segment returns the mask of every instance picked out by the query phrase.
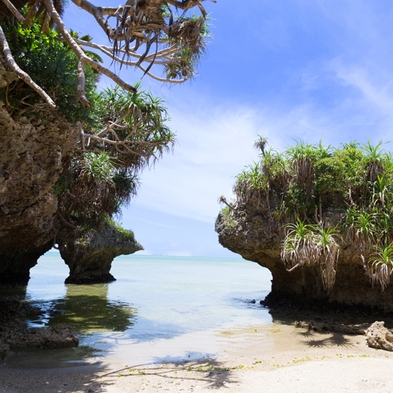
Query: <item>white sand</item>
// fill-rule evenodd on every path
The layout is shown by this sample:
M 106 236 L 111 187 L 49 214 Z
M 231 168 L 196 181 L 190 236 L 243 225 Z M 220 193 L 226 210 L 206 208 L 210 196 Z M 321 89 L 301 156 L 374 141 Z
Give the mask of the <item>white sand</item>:
M 29 392 L 36 393 L 95 392 L 106 393 L 129 392 L 209 392 L 214 391 L 230 393 L 239 392 L 249 393 L 260 392 L 278 393 L 339 392 L 393 392 L 393 353 L 368 348 L 364 336 L 349 336 L 336 333 L 319 334 L 290 326 L 272 324 L 244 329 L 191 334 L 173 339 L 121 347 L 91 365 L 51 368 L 50 365 L 35 367 L 34 358 L 29 364 L 29 357 L 11 362 L 5 360 L 0 368 L 0 392 Z M 208 354 L 209 358 L 179 363 L 151 363 L 158 359 L 187 357 L 200 352 L 207 344 L 211 349 Z

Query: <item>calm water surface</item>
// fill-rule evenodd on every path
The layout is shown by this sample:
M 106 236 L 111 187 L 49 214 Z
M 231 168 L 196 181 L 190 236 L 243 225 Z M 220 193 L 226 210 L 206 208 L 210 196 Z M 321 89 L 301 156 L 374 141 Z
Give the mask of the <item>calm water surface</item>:
M 46 311 L 37 319 L 30 321 L 32 326 L 46 326 L 63 323 L 74 326 L 80 334 L 81 340 L 79 349 L 64 351 L 63 358 L 75 361 L 91 356 L 106 356 L 110 353 L 136 351 L 146 352 L 149 347 L 164 347 L 180 341 L 179 337 L 197 337 L 204 332 L 219 329 L 244 328 L 257 324 L 269 324 L 273 320 L 268 312 L 258 304 L 269 293 L 271 276 L 269 271 L 254 263 L 240 259 L 142 256 L 135 255 L 118 257 L 113 263 L 111 272 L 118 280 L 109 284 L 85 285 L 65 285 L 64 280 L 68 274 L 68 269 L 57 252 L 50 252 L 40 258 L 38 265 L 31 270 L 31 278 L 25 293 L 19 294 Z M 194 358 L 207 351 L 201 337 L 198 349 L 193 354 Z M 211 343 L 206 342 L 205 346 L 211 347 Z

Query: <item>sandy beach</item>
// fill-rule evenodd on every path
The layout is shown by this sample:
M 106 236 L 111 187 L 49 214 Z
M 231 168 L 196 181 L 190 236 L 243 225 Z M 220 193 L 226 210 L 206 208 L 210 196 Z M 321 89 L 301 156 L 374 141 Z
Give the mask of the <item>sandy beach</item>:
M 270 324 L 242 329 L 221 330 L 199 333 L 195 333 L 163 342 L 153 342 L 118 349 L 104 356 L 77 364 L 56 362 L 56 351 L 9 356 L 0 366 L 0 392 L 55 392 L 59 393 L 78 392 L 100 393 L 135 392 L 207 392 L 211 391 L 228 392 L 300 392 L 393 392 L 393 380 L 391 373 L 393 353 L 369 348 L 363 336 L 353 336 L 330 332 L 319 333 L 291 325 Z M 212 352 L 210 356 L 187 360 L 188 354 L 196 353 L 200 340 L 211 340 Z M 184 355 L 183 362 L 170 362 L 171 357 L 180 354 Z M 168 361 L 157 362 L 162 353 Z

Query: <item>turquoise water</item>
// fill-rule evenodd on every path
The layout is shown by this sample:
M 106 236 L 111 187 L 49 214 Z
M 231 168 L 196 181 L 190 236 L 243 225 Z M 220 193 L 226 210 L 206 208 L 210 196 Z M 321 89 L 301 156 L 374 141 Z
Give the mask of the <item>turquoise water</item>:
M 50 252 L 40 258 L 38 265 L 31 270 L 31 278 L 24 296 L 46 312 L 30 322 L 32 326 L 48 326 L 60 323 L 73 325 L 81 335 L 81 352 L 84 347 L 88 355 L 120 351 L 124 348 L 139 348 L 144 343 L 164 343 L 169 340 L 192 333 L 210 331 L 217 329 L 242 328 L 256 323 L 267 324 L 272 322 L 270 313 L 258 303 L 270 292 L 270 272 L 256 264 L 242 259 L 144 256 L 135 255 L 118 257 L 114 260 L 111 271 L 117 280 L 108 284 L 86 285 L 65 285 L 64 281 L 68 274 L 68 269 L 57 252 Z

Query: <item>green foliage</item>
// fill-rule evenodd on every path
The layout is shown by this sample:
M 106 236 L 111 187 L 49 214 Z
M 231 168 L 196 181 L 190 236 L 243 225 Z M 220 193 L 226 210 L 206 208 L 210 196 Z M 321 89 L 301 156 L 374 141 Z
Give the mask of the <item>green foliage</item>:
M 373 282 L 378 282 L 383 289 L 389 282 L 392 271 L 393 239 L 393 162 L 392 155 L 382 149 L 383 142 L 373 145 L 369 142 L 363 145 L 353 141 L 335 149 L 320 142 L 314 146 L 300 141 L 295 145 L 280 153 L 273 150 L 263 151 L 261 163 L 252 165 L 238 175 L 234 190 L 239 196 L 252 192 L 258 192 L 269 201 L 274 197 L 274 216 L 282 222 L 285 234 L 282 251 L 282 259 L 289 270 L 299 266 L 320 265 L 325 288 L 329 290 L 334 285 L 335 273 L 335 264 L 338 258 L 339 246 L 338 239 L 346 239 L 356 247 L 366 267 Z M 331 210 L 341 213 L 339 221 L 332 223 L 328 217 Z M 261 138 L 256 142 L 256 146 L 265 148 L 266 138 Z
M 224 218 L 228 218 L 231 212 L 231 208 L 228 206 L 224 206 L 221 211 L 220 213 L 221 213 Z
M 139 91 L 133 94 L 116 87 L 112 89 L 106 89 L 92 101 L 92 122 L 85 127 L 85 135 L 99 136 L 98 140 L 92 139 L 84 145 L 79 145 L 69 167 L 64 172 L 68 184 L 67 192 L 59 195 L 59 211 L 70 222 L 77 226 L 83 225 L 87 221 L 95 223 L 100 221 L 103 213 L 111 217 L 120 213 L 120 208 L 129 202 L 136 193 L 139 185 L 138 175 L 139 171 L 160 157 L 165 151 L 169 150 L 174 142 L 174 135 L 167 126 L 168 115 L 161 99 L 153 97 L 150 93 Z
M 175 134 L 171 132 L 166 123 L 169 119 L 167 111 L 161 98 L 155 97 L 149 92 L 139 90 L 136 94 L 125 91 L 119 87 L 109 89 L 105 89 L 98 95 L 94 101 L 94 116 L 96 120 L 96 130 L 100 131 L 109 125 L 113 124 L 117 124 L 116 128 L 112 128 L 112 133 L 108 131 L 108 138 L 113 139 L 113 132 L 116 132 L 117 138 L 126 142 L 124 147 L 112 147 L 108 144 L 106 148 L 113 157 L 120 157 L 124 165 L 128 167 L 131 166 L 136 169 L 140 169 L 162 156 L 164 152 L 169 151 L 173 145 L 175 140 Z M 135 86 L 139 89 L 139 83 Z M 97 133 L 93 128 L 92 132 Z M 128 150 L 127 146 L 131 146 Z
M 79 120 L 89 121 L 90 113 L 88 109 L 83 107 L 77 97 L 76 88 L 78 79 L 77 70 L 78 60 L 76 56 L 62 40 L 58 32 L 50 29 L 43 33 L 38 22 L 28 27 L 16 23 L 11 25 L 4 23 L 3 27 L 12 53 L 17 64 L 30 75 L 32 79 L 46 91 L 54 100 L 60 112 L 70 121 L 75 122 Z M 4 99 L 13 111 L 21 110 L 26 104 L 33 105 L 41 100 L 40 96 L 33 92 L 23 81 L 19 80 L 9 87 L 7 91 L 1 90 Z M 90 67 L 86 65 L 85 69 L 86 83 L 86 97 L 92 100 L 96 86 L 97 76 Z
M 102 151 L 96 152 L 85 152 L 84 158 L 81 162 L 82 172 L 92 179 L 97 182 L 108 183 L 113 183 L 113 178 L 115 174 L 115 169 L 114 162 L 110 156 L 106 152 Z
M 226 227 L 231 228 L 235 228 L 236 224 L 236 221 L 231 215 L 232 210 L 230 206 L 224 206 L 220 212 L 223 218 L 223 221 Z
M 315 265 L 320 266 L 323 285 L 326 290 L 331 290 L 334 286 L 336 271 L 336 264 L 339 253 L 339 246 L 336 239 L 339 239 L 339 232 L 334 228 L 324 228 L 323 226 L 306 224 L 299 219 L 294 223 L 290 223 L 285 226 L 286 230 L 286 234 L 281 255 L 284 262 L 289 266 L 289 271 L 300 266 L 310 266 Z
M 341 192 L 342 186 L 342 181 L 345 170 L 344 164 L 339 160 L 335 157 L 328 157 L 319 159 L 315 163 L 315 178 L 314 189 L 317 195 L 322 195 L 331 192 Z
M 62 193 L 68 189 L 68 185 L 67 178 L 62 174 L 61 174 L 58 179 L 54 186 L 54 195 L 57 197 L 59 197 Z
M 199 62 L 201 57 L 205 50 L 205 40 L 210 37 L 209 25 L 206 22 L 207 17 L 191 15 L 192 16 L 179 19 L 171 26 L 170 35 L 163 39 L 169 43 L 174 43 L 181 38 L 182 45 L 180 45 L 170 61 L 165 64 L 165 69 L 166 77 L 173 80 L 192 77 L 195 73 L 195 67 Z M 164 11 L 164 15 L 170 17 L 172 16 Z
M 121 234 L 124 239 L 131 240 L 131 241 L 135 240 L 135 237 L 133 231 L 124 229 L 120 224 L 111 219 L 107 216 L 106 215 L 105 220 L 105 221 L 115 230 Z
M 379 283 L 383 291 L 390 282 L 390 277 L 392 273 L 393 267 L 393 243 L 382 245 L 374 245 L 375 252 L 373 253 L 369 262 L 371 266 L 370 267 L 370 271 L 373 284 Z
M 235 193 L 241 194 L 246 192 L 251 189 L 260 189 L 265 187 L 266 183 L 265 179 L 263 175 L 260 171 L 260 163 L 255 162 L 251 165 L 250 165 L 236 177 L 236 183 L 234 189 Z

